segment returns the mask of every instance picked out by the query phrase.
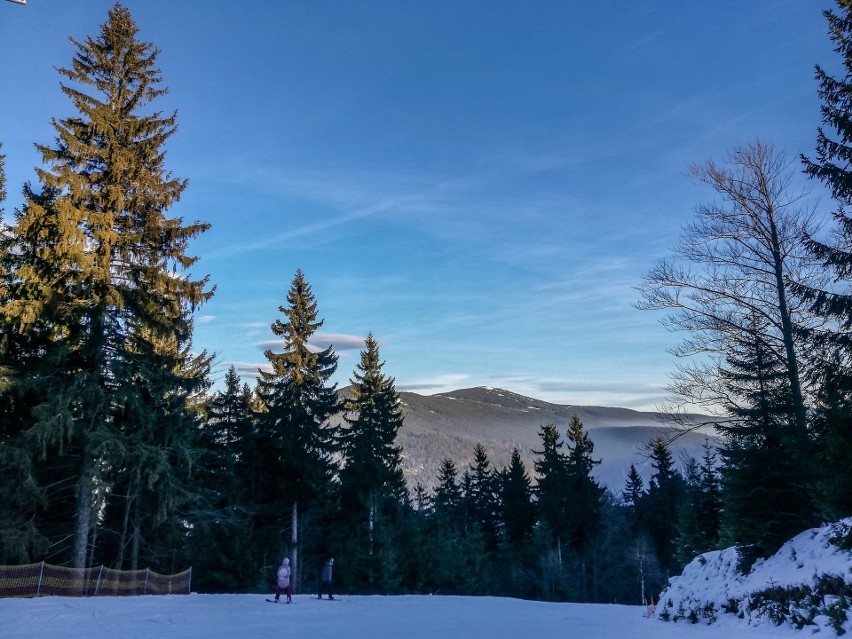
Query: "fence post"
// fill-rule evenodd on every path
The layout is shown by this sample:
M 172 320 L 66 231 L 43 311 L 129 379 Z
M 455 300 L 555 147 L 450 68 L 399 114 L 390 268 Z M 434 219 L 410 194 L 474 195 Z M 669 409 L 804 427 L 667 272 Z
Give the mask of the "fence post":
M 191 594 L 191 588 L 192 572 L 192 568 L 191 566 L 189 570 L 188 581 L 188 589 L 187 594 Z
M 40 596 L 40 591 L 42 583 L 45 562 L 43 560 L 40 565 L 40 571 L 38 583 L 36 596 Z
M 150 569 L 146 568 L 145 582 L 144 585 L 143 594 L 147 594 L 148 576 L 149 578 Z
M 94 596 L 98 596 L 99 592 L 99 588 L 102 578 L 102 574 L 104 566 L 103 567 L 103 563 L 100 567 L 98 576 L 94 593 Z

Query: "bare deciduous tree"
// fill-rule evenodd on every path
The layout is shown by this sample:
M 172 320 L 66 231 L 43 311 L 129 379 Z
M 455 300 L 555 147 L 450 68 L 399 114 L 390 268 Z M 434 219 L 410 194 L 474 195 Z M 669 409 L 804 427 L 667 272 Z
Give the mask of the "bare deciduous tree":
M 802 237 L 815 232 L 819 226 L 816 213 L 805 205 L 805 193 L 792 189 L 793 173 L 790 162 L 770 144 L 759 140 L 734 150 L 722 165 L 713 161 L 689 167 L 694 180 L 713 189 L 719 197 L 715 201 L 698 206 L 695 218 L 685 226 L 671 258 L 659 261 L 642 279 L 638 309 L 669 311 L 663 323 L 672 329 L 686 331 L 686 338 L 672 353 L 690 362 L 677 366 L 669 389 L 675 406 L 698 406 L 709 411 L 732 414 L 747 399 L 725 380 L 726 358 L 736 353 L 739 344 L 759 340 L 783 368 L 793 404 L 791 416 L 800 434 L 806 431 L 806 410 L 809 392 L 805 381 L 808 356 L 798 329 L 813 326 L 820 321 L 809 312 L 804 302 L 790 291 L 789 281 L 816 283 L 825 275 L 804 248 Z

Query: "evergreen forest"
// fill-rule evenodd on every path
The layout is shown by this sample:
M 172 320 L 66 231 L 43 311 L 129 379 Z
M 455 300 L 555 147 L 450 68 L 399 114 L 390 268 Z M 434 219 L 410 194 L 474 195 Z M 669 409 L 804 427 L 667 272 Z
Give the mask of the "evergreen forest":
M 385 371 L 378 337 L 368 334 L 346 390 L 331 382 L 340 362 L 332 346 L 318 351 L 309 341 L 325 320 L 305 273 L 298 269 L 268 322 L 284 349 L 265 351 L 266 366 L 250 386 L 230 367 L 222 388 L 214 391 L 210 377 L 215 355 L 193 343 L 194 314 L 216 291 L 208 276 L 194 274 L 190 243 L 210 228 L 203 220 L 186 221 L 169 213 L 189 184 L 166 166 L 166 146 L 177 130 L 177 114 L 158 111 L 157 100 L 167 92 L 157 61 L 158 47 L 142 38 L 128 9 L 116 3 L 94 36 L 73 43 L 74 57 L 57 72 L 73 115 L 54 119 L 55 140 L 35 144 L 42 158 L 35 183 L 23 185 L 24 204 L 4 216 L 0 253 L 0 564 L 46 563 L 176 572 L 193 567 L 193 589 L 202 592 L 269 592 L 282 557 L 292 560 L 295 592 L 314 592 L 324 559 L 335 557 L 335 590 L 359 594 L 429 593 L 509 596 L 554 601 L 641 603 L 655 600 L 669 578 L 703 551 L 736 545 L 745 566 L 776 551 L 788 538 L 814 525 L 852 515 L 852 21 L 852 3 L 841 0 L 824 17 L 844 75 L 836 77 L 817 66 L 816 87 L 822 106 L 813 153 L 790 159 L 764 139 L 744 143 L 724 159 L 690 166 L 690 175 L 713 195 L 685 227 L 673 252 L 642 276 L 636 311 L 662 312 L 665 323 L 687 336 L 674 353 L 679 363 L 672 378 L 673 419 L 698 406 L 711 413 L 721 446 L 706 445 L 700 459 L 675 460 L 664 437 L 647 443 L 653 472 L 647 484 L 632 466 L 620 491 L 604 487 L 593 478 L 598 459 L 582 421 L 541 425 L 534 467 L 526 468 L 517 449 L 509 459 L 493 459 L 478 445 L 467 468 L 444 459 L 432 490 L 405 482 L 397 436 L 405 421 L 394 381 Z M 792 184 L 801 172 L 830 191 L 834 213 L 827 233 Z M 0 206 L 5 198 L 4 156 L 0 154 Z

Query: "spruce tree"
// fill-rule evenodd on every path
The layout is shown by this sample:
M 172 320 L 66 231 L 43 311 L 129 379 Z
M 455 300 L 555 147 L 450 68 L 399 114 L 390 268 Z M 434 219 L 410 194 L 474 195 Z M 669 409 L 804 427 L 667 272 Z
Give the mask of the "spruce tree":
M 343 458 L 343 466 L 340 473 L 342 492 L 355 510 L 373 517 L 378 506 L 389 504 L 397 506 L 406 500 L 406 489 L 401 467 L 402 449 L 396 443 L 397 434 L 403 423 L 403 415 L 398 394 L 394 387 L 394 379 L 381 372 L 384 364 L 380 359 L 378 343 L 370 333 L 365 341 L 366 348 L 361 353 L 361 359 L 350 385 L 351 396 L 345 403 L 347 424 L 340 436 Z
M 434 489 L 431 501 L 436 515 L 451 521 L 457 518 L 461 502 L 461 489 L 458 482 L 458 470 L 454 462 L 449 457 L 442 460 L 438 471 L 437 484 Z
M 678 517 L 683 491 L 683 479 L 676 469 L 668 444 L 664 438 L 659 437 L 650 444 L 650 457 L 654 471 L 651 478 L 649 488 L 641 507 L 644 518 L 644 526 L 648 533 L 654 551 L 661 567 L 669 576 L 678 571 L 680 565 L 676 557 L 678 530 Z
M 9 410 L 8 401 L 0 403 L 0 547 L 0 564 L 11 564 L 26 563 L 34 557 L 43 556 L 49 542 L 38 530 L 34 521 L 34 516 L 39 506 L 43 505 L 43 498 L 33 472 L 32 459 L 21 437 L 21 427 L 15 427 L 17 420 Z M 5 343 L 0 341 L 0 398 L 7 391 L 11 382 L 10 375 L 11 369 L 2 364 L 9 361 L 4 354 Z M 6 198 L 5 155 L 0 153 L 0 236 L 5 236 L 6 227 L 2 220 L 3 209 L 2 205 Z M 8 303 L 6 283 L 0 270 L 0 307 Z M 0 151 L 3 145 L 0 141 Z
M 816 79 L 819 85 L 818 96 L 823 102 L 820 109 L 824 126 L 818 127 L 815 160 L 802 156 L 805 172 L 824 183 L 830 190 L 839 208 L 837 216 L 846 237 L 852 236 L 852 223 L 845 214 L 845 209 L 852 205 L 852 170 L 848 167 L 852 156 L 852 123 L 849 119 L 849 114 L 852 110 L 852 34 L 852 7 L 847 0 L 836 0 L 837 11 L 827 10 L 823 11 L 828 23 L 828 33 L 845 71 L 841 77 L 833 77 L 821 65 L 816 65 Z M 814 248 L 825 250 L 820 254 L 834 259 L 843 258 L 841 263 L 852 264 L 852 258 L 836 248 L 817 244 Z
M 718 547 L 721 508 L 720 487 L 716 452 L 706 439 L 701 460 L 691 457 L 686 460 L 684 468 L 684 493 L 679 514 L 679 531 L 677 556 L 680 563 L 684 565 L 690 562 L 698 555 Z
M 69 556 L 73 565 L 85 565 L 98 488 L 118 484 L 109 496 L 135 502 L 134 526 L 144 518 L 156 527 L 190 498 L 183 469 L 189 467 L 192 432 L 197 424 L 186 403 L 205 387 L 208 357 L 191 355 L 192 311 L 210 295 L 205 280 L 192 280 L 187 270 L 197 261 L 185 253 L 189 241 L 208 226 L 166 217 L 167 209 L 178 200 L 187 183 L 172 176 L 165 167 L 164 145 L 175 131 L 176 117 L 147 109 L 151 102 L 166 93 L 156 62 L 159 52 L 152 44 L 137 40 L 137 28 L 128 10 L 116 3 L 97 37 L 72 42 L 77 50 L 70 67 L 58 71 L 70 83 L 61 88 L 79 114 L 52 122 L 57 132 L 55 146 L 37 145 L 47 168 L 36 168 L 41 190 L 26 186 L 24 207 L 16 214 L 10 241 L 15 251 L 4 252 L 12 302 L 2 309 L 10 359 L 19 374 L 12 394 L 30 415 L 29 435 L 40 447 L 76 466 L 73 497 L 73 541 Z M 138 538 L 134 544 L 133 561 L 137 560 Z M 102 476 L 105 469 L 120 476 Z
M 569 526 L 568 515 L 571 496 L 569 486 L 565 455 L 562 451 L 563 443 L 560 433 L 554 424 L 542 425 L 539 433 L 542 443 L 542 451 L 532 451 L 537 456 L 534 466 L 538 479 L 535 490 L 538 519 L 547 525 L 552 541 L 555 544 L 560 565 L 562 561 L 562 547 L 567 542 L 566 535 Z
M 597 565 L 596 554 L 592 551 L 603 530 L 602 514 L 605 491 L 592 476 L 592 469 L 602 461 L 593 459 L 594 445 L 576 413 L 572 418 L 566 433 L 566 477 L 570 500 L 567 505 L 567 524 L 566 531 L 570 548 L 575 554 L 580 567 L 579 594 L 580 601 L 589 601 L 595 597 Z
M 359 585 L 368 591 L 386 592 L 393 580 L 388 557 L 394 555 L 392 529 L 402 515 L 402 508 L 407 502 L 407 492 L 401 466 L 402 449 L 396 443 L 397 434 L 403 423 L 402 407 L 392 379 L 381 372 L 384 365 L 380 358 L 378 341 L 369 333 L 358 367 L 351 380 L 349 399 L 345 401 L 346 425 L 340 436 L 343 464 L 340 472 L 341 516 L 345 526 L 344 538 L 352 549 L 348 563 L 353 575 L 360 575 L 364 581 Z M 376 535 L 380 527 L 384 534 Z
M 813 416 L 813 430 L 816 440 L 816 501 L 824 517 L 835 520 L 848 516 L 852 511 L 852 483 L 848 479 L 852 474 L 852 368 L 848 367 L 846 357 L 839 354 L 827 359 L 822 376 L 822 382 Z
M 625 488 L 622 492 L 622 501 L 629 506 L 634 506 L 639 502 L 644 490 L 644 483 L 634 464 L 631 464 L 625 484 Z
M 336 389 L 329 381 L 336 370 L 338 359 L 331 346 L 319 351 L 310 347 L 310 340 L 325 321 L 317 319 L 317 304 L 311 289 L 302 272 L 297 270 L 287 295 L 287 305 L 278 307 L 284 319 L 276 319 L 271 326 L 272 333 L 283 339 L 283 352 L 277 354 L 271 350 L 264 352 L 272 371 L 261 370 L 256 392 L 264 410 L 256 415 L 260 453 L 258 462 L 265 472 L 260 498 L 261 514 L 258 524 L 263 530 L 263 551 L 272 555 L 265 561 L 273 561 L 288 547 L 297 585 L 302 567 L 299 562 L 300 541 L 303 536 L 300 530 L 300 514 L 326 506 L 336 468 L 332 455 L 335 450 L 335 430 L 328 420 L 341 409 Z M 281 539 L 280 531 L 290 529 L 290 540 Z
M 246 385 L 242 385 L 235 368 L 231 366 L 226 373 L 224 390 L 213 395 L 209 402 L 206 419 L 201 429 L 197 444 L 200 450 L 193 475 L 200 493 L 188 518 L 190 529 L 188 536 L 188 553 L 193 557 L 192 564 L 198 575 L 197 586 L 200 591 L 230 591 L 255 587 L 250 577 L 256 573 L 257 566 L 252 564 L 254 557 L 252 548 L 256 542 L 253 536 L 253 511 L 251 505 L 252 485 L 257 474 L 254 461 L 256 456 L 250 403 L 251 395 Z
M 817 437 L 818 499 L 826 517 L 837 518 L 852 514 L 852 491 L 841 470 L 852 468 L 852 365 L 849 360 L 852 349 L 852 251 L 849 247 L 852 240 L 852 167 L 852 53 L 852 6 L 847 0 L 837 0 L 837 9 L 823 11 L 828 23 L 828 32 L 844 71 L 836 78 L 820 66 L 816 65 L 816 77 L 821 105 L 822 124 L 817 131 L 815 159 L 802 156 L 806 173 L 828 187 L 836 204 L 834 215 L 837 233 L 828 242 L 809 235 L 806 245 L 815 257 L 834 274 L 835 285 L 828 287 L 813 287 L 799 282 L 796 291 L 810 302 L 814 311 L 826 319 L 829 330 L 813 330 L 810 334 L 820 348 L 822 359 L 818 377 L 821 389 L 815 405 L 814 431 Z
M 246 395 L 246 389 L 232 364 L 225 375 L 225 387 L 223 391 L 215 393 L 211 401 L 203 429 L 203 443 L 206 449 L 217 453 L 216 466 L 222 469 L 224 475 L 233 475 L 241 456 L 240 445 L 247 439 L 251 429 L 251 407 L 249 403 L 250 394 Z
M 733 417 L 718 426 L 724 437 L 721 453 L 723 462 L 721 471 L 722 501 L 721 544 L 739 546 L 746 563 L 770 555 L 792 536 L 817 523 L 811 491 L 811 472 L 801 461 L 808 457 L 808 448 L 802 450 L 791 408 L 793 402 L 783 369 L 761 339 L 755 338 L 749 343 L 742 343 L 739 354 L 728 357 L 727 386 L 732 389 L 732 397 L 743 398 L 728 408 Z
M 419 513 L 427 513 L 431 511 L 432 507 L 432 502 L 431 497 L 427 489 L 421 482 L 417 482 L 414 487 L 412 498 L 412 505 L 415 511 Z
M 571 545 L 576 551 L 585 552 L 589 548 L 593 538 L 599 529 L 604 490 L 592 476 L 592 469 L 602 461 L 593 459 L 594 445 L 578 416 L 573 415 L 566 433 L 567 442 L 566 467 L 568 486 L 571 493 L 568 516 L 571 528 Z
M 470 484 L 467 492 L 470 500 L 472 522 L 479 530 L 483 536 L 488 551 L 496 550 L 498 543 L 498 536 L 496 482 L 496 477 L 483 444 L 477 443 L 474 448 L 474 457 L 469 469 Z
M 649 505 L 647 493 L 644 489 L 644 482 L 635 465 L 631 464 L 625 485 L 625 489 L 622 493 L 622 500 L 625 505 L 624 516 L 626 531 L 630 538 L 627 553 L 629 564 L 636 577 L 637 587 L 639 594 L 639 602 L 645 605 L 654 599 L 654 592 L 648 592 L 647 584 L 662 584 L 666 575 L 662 575 L 651 543 L 647 524 L 650 519 L 644 512 Z
M 509 466 L 500 473 L 498 479 L 499 511 L 502 533 L 507 545 L 512 548 L 518 549 L 530 538 L 535 522 L 535 506 L 532 500 L 532 490 L 531 481 L 520 455 L 520 451 L 515 447 L 512 453 Z
M 425 529 L 425 538 L 422 556 L 426 558 L 427 564 L 425 569 L 423 582 L 429 592 L 441 592 L 458 594 L 466 590 L 468 576 L 466 572 L 469 559 L 469 543 L 466 537 L 466 525 L 463 489 L 457 466 L 450 458 L 444 458 L 440 465 L 436 484 L 431 497 L 433 509 Z
M 489 568 L 493 566 L 490 553 L 489 541 L 480 521 L 480 511 L 483 499 L 479 481 L 473 467 L 468 467 L 462 474 L 459 487 L 461 495 L 460 507 L 461 519 L 463 527 L 456 542 L 457 553 L 455 558 L 460 567 L 457 586 L 459 594 L 489 594 Z M 490 469 L 490 461 L 486 467 Z
M 459 510 L 464 531 L 481 533 L 477 519 L 476 503 L 473 486 L 473 475 L 470 468 L 466 468 L 462 474 L 459 482 L 460 498 Z
M 703 452 L 700 469 L 700 490 L 697 508 L 702 529 L 701 546 L 701 553 L 718 547 L 721 511 L 721 488 L 716 451 L 707 438 L 703 446 Z

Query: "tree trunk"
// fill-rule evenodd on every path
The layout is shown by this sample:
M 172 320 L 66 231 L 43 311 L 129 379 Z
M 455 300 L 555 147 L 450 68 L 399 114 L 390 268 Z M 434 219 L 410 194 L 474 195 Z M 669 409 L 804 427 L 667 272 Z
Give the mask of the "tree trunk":
M 134 495 L 133 518 L 133 527 L 130 570 L 138 570 L 141 535 L 140 491 L 137 485 Z
M 301 568 L 299 564 L 298 535 L 298 502 L 294 500 L 291 511 L 291 582 L 294 593 L 301 592 Z
M 72 566 L 78 568 L 86 568 L 89 536 L 91 526 L 93 506 L 93 463 L 87 452 L 87 447 L 83 445 L 83 460 L 76 490 L 76 506 L 74 524 L 74 534 L 72 544 Z
M 129 482 L 125 489 L 125 506 L 122 519 L 122 527 L 119 539 L 118 548 L 118 554 L 116 559 L 115 568 L 119 570 L 124 569 L 125 555 L 128 542 L 127 540 L 128 534 L 131 524 L 131 517 L 135 502 L 138 498 L 138 491 L 136 487 L 138 483 L 134 477 Z
M 787 372 L 793 398 L 795 423 L 799 440 L 796 444 L 801 444 L 807 436 L 807 418 L 802 389 L 797 355 L 794 340 L 794 329 L 790 311 L 787 300 L 786 285 L 784 280 L 783 261 L 781 254 L 776 225 L 770 211 L 772 249 L 778 299 L 778 305 L 782 328 L 782 335 L 787 361 Z
M 127 533 L 129 525 L 129 521 L 132 501 L 129 495 L 125 495 L 125 506 L 122 519 L 122 527 L 119 539 L 118 548 L 118 553 L 115 564 L 115 568 L 119 570 L 123 569 Z

